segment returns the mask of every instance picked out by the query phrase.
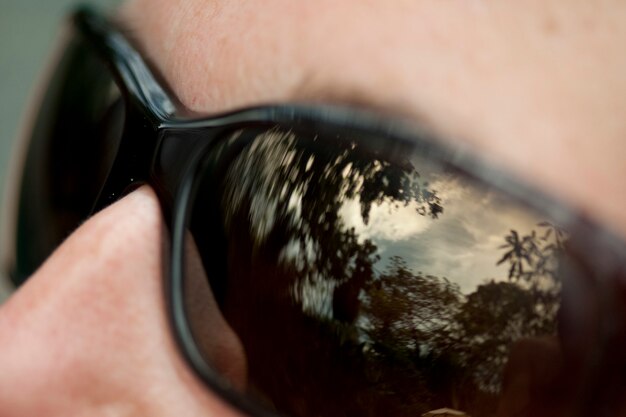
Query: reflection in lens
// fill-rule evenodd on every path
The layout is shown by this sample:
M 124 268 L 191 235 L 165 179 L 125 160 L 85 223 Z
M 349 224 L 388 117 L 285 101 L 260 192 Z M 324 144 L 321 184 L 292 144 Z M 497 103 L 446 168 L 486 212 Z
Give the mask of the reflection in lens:
M 191 227 L 221 312 L 244 346 L 248 367 L 248 392 L 267 407 L 292 416 L 402 416 L 445 415 L 446 409 L 472 416 L 541 415 L 571 415 L 572 393 L 582 393 L 578 379 L 585 371 L 567 363 L 569 352 L 559 331 L 561 310 L 561 265 L 569 235 L 550 220 L 501 193 L 471 180 L 434 157 L 425 158 L 407 146 L 400 159 L 348 136 L 327 138 L 274 128 L 264 132 L 238 132 L 212 154 L 196 200 Z M 203 323 L 195 320 L 196 333 Z

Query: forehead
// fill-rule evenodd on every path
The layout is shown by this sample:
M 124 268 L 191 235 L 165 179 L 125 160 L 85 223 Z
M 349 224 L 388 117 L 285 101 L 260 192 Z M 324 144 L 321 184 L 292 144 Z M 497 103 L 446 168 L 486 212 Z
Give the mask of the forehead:
M 477 150 L 551 193 L 565 199 L 626 232 L 626 195 L 621 180 L 626 173 L 623 157 L 626 146 L 626 53 L 626 4 L 615 1 L 539 0 L 524 2 L 385 0 L 319 0 L 312 2 L 285 0 L 244 1 L 192 0 L 133 0 L 122 10 L 122 16 L 184 104 L 197 111 L 212 112 L 260 103 L 294 101 L 351 102 L 373 106 L 421 119 L 443 136 L 469 143 Z

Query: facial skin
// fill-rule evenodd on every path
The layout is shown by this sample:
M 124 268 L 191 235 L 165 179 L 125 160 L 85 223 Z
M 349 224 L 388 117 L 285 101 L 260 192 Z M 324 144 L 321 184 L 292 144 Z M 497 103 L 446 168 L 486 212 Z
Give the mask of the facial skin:
M 444 1 L 288 1 L 133 0 L 122 7 L 120 17 L 184 104 L 198 112 L 214 112 L 267 102 L 307 101 L 357 104 L 417 120 L 452 141 L 462 143 L 551 194 L 560 197 L 626 236 L 626 194 L 623 190 L 626 117 L 626 6 L 616 1 L 569 1 L 559 0 L 523 2 Z M 152 190 L 142 187 L 85 223 L 6 304 L 0 307 L 0 416 L 224 416 L 237 415 L 197 381 L 177 352 L 165 315 L 161 271 L 161 215 Z M 214 348 L 224 366 L 242 361 L 234 339 Z M 214 326 L 228 335 L 227 326 L 217 318 Z M 235 374 L 246 372 L 233 364 Z

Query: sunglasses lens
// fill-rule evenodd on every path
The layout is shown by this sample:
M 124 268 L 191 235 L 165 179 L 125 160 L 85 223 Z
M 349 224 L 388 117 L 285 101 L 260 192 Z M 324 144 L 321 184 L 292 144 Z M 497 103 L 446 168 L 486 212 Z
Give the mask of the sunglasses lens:
M 290 416 L 320 416 L 551 415 L 550 410 L 574 410 L 596 392 L 590 389 L 589 357 L 598 352 L 600 291 L 567 249 L 571 236 L 549 216 L 524 205 L 507 193 L 472 179 L 445 163 L 450 155 L 362 135 L 311 133 L 275 127 L 265 131 L 246 129 L 235 133 L 209 155 L 195 197 L 190 230 L 205 270 L 201 273 L 188 270 L 186 281 L 187 312 L 197 343 L 210 363 L 235 387 L 265 407 Z
M 119 145 L 124 119 L 124 107 L 120 94 L 106 66 L 94 53 L 91 48 L 79 39 L 72 39 L 67 47 L 51 77 L 31 134 L 24 166 L 19 197 L 16 264 L 13 278 L 18 284 L 32 273 L 65 237 L 89 215 L 111 166 Z

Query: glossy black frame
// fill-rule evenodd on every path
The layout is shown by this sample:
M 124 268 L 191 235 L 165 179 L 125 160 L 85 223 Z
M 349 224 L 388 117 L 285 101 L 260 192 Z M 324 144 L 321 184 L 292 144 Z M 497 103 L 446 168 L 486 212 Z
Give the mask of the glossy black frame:
M 360 133 L 366 146 L 380 146 L 380 138 L 385 138 L 384 150 L 392 154 L 406 148 L 407 144 L 423 154 L 438 159 L 463 174 L 501 190 L 529 206 L 547 212 L 574 233 L 585 236 L 586 264 L 600 265 L 593 255 L 601 254 L 603 274 L 612 275 L 624 265 L 624 243 L 610 232 L 594 224 L 576 212 L 516 181 L 462 149 L 445 146 L 429 132 L 408 121 L 386 117 L 365 110 L 339 106 L 287 104 L 257 107 L 212 117 L 203 117 L 188 110 L 170 94 L 167 87 L 150 68 L 119 26 L 88 8 L 81 8 L 72 17 L 73 36 L 80 36 L 90 44 L 109 68 L 126 102 L 126 117 L 123 137 L 117 157 L 95 207 L 96 211 L 115 201 L 134 184 L 148 183 L 153 187 L 160 201 L 171 238 L 164 254 L 164 276 L 170 319 L 178 344 L 185 358 L 200 379 L 232 405 L 244 412 L 258 416 L 269 417 L 275 414 L 262 408 L 235 391 L 207 364 L 195 342 L 185 312 L 183 289 L 185 238 L 198 176 L 202 169 L 203 154 L 226 133 L 238 128 L 280 125 L 321 131 Z

